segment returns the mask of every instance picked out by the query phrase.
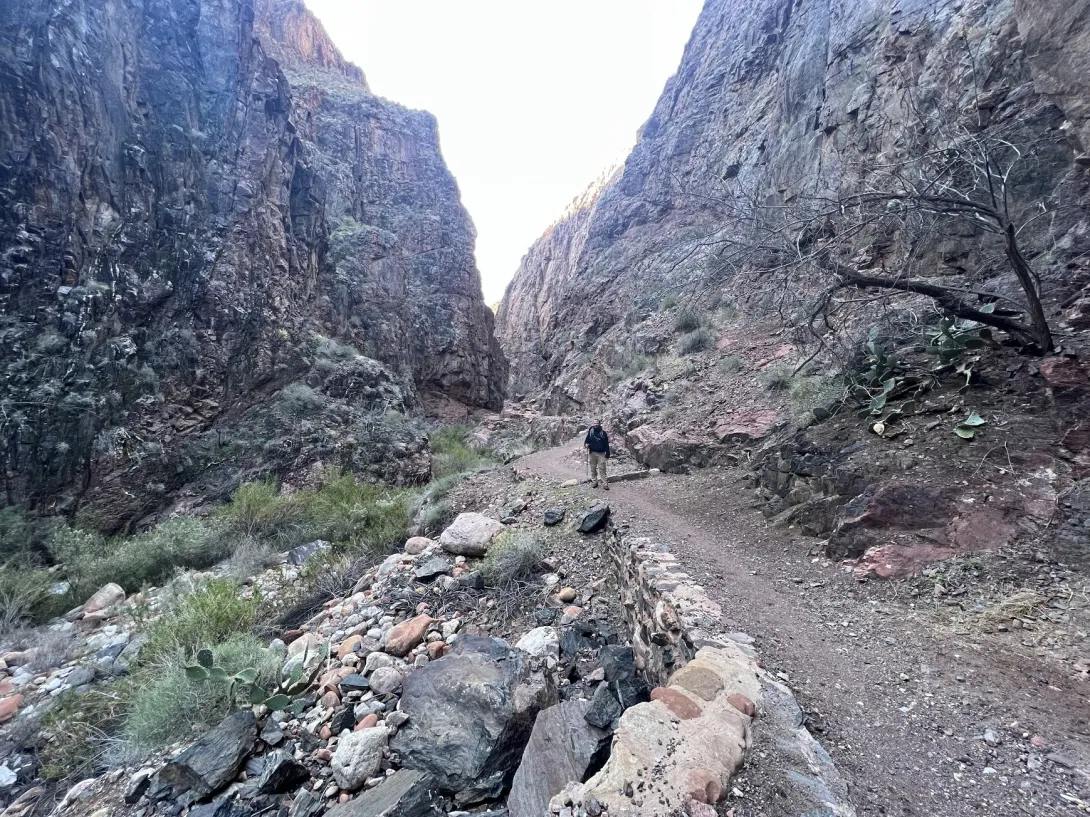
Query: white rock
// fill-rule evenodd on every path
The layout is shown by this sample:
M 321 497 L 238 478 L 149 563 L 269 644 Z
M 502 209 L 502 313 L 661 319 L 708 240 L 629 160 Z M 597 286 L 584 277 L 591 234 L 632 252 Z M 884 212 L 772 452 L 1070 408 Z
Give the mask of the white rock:
M 108 583 L 101 588 L 85 603 L 83 608 L 85 613 L 90 613 L 108 609 L 114 606 L 125 599 L 125 591 L 121 586 L 115 583 Z
M 404 553 L 412 555 L 418 555 L 424 552 L 430 546 L 434 544 L 433 540 L 426 537 L 418 536 L 409 538 L 406 542 L 404 548 Z
M 342 790 L 353 791 L 361 787 L 369 777 L 373 776 L 380 770 L 383 753 L 388 741 L 388 729 L 382 725 L 345 734 L 341 737 L 331 760 L 331 767 L 334 778 Z
M 381 695 L 391 693 L 401 686 L 403 679 L 402 673 L 392 666 L 378 668 L 369 676 L 370 687 L 376 694 Z
M 13 785 L 17 782 L 17 776 L 15 772 L 11 770 L 6 763 L 0 766 L 0 789 L 6 789 Z
M 440 536 L 440 544 L 446 552 L 457 555 L 482 556 L 486 553 L 488 546 L 505 527 L 502 523 L 478 513 L 461 513 L 451 525 Z
M 556 628 L 549 626 L 535 628 L 528 632 L 517 642 L 516 647 L 534 657 L 544 657 L 548 656 L 559 657 L 559 636 Z
M 372 652 L 367 657 L 364 669 L 364 674 L 369 674 L 380 668 L 392 667 L 395 663 L 393 657 L 385 653 L 379 652 Z

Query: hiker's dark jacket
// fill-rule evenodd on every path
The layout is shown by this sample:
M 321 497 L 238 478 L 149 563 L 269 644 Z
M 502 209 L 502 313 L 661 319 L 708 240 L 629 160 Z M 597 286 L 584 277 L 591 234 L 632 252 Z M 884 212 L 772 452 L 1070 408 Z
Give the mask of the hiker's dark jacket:
M 590 451 L 594 453 L 604 453 L 608 458 L 610 455 L 610 451 L 608 435 L 602 428 L 595 428 L 591 427 L 588 432 L 584 444 L 588 446 Z

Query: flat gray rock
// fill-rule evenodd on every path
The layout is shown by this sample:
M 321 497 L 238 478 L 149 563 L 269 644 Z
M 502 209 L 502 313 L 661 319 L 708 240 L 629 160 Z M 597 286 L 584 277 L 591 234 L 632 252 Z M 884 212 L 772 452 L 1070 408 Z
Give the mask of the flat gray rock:
M 346 803 L 335 806 L 325 813 L 325 817 L 444 817 L 435 783 L 427 774 L 416 770 L 402 769 L 378 785 Z
M 206 733 L 192 746 L 174 760 L 169 762 L 158 772 L 156 789 L 161 791 L 168 786 L 172 797 L 187 804 L 206 799 L 234 780 L 257 740 L 257 728 L 255 716 L 249 709 L 232 714 Z
M 403 767 L 421 770 L 433 776 L 441 792 L 453 795 L 459 807 L 499 797 L 511 779 L 533 727 L 539 708 L 555 703 L 556 692 L 549 678 L 532 670 L 529 657 L 499 639 L 468 635 L 460 637 L 451 651 L 442 658 L 406 675 L 399 707 L 410 719 L 391 740 L 391 748 L 401 756 Z
M 584 700 L 570 700 L 541 711 L 538 716 L 518 769 L 514 777 L 507 805 L 511 817 L 540 817 L 549 813 L 549 800 L 564 789 L 569 783 L 583 781 L 589 769 L 603 763 L 609 748 L 610 733 L 589 724 L 584 718 L 591 702 Z

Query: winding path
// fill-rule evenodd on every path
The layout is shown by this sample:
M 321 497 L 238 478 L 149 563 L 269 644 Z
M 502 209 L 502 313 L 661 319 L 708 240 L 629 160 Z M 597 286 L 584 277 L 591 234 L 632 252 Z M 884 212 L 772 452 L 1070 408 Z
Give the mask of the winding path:
M 1085 683 L 1066 677 L 1060 666 L 1019 654 L 1011 644 L 984 636 L 965 641 L 939 626 L 932 602 L 915 605 L 901 584 L 858 583 L 842 570 L 813 555 L 815 540 L 770 528 L 751 504 L 752 492 L 742 481 L 742 469 L 710 469 L 691 476 L 664 475 L 650 479 L 612 484 L 609 493 L 580 488 L 609 500 L 615 523 L 670 543 L 688 570 L 722 606 L 730 627 L 754 635 L 766 666 L 781 673 L 796 692 L 813 732 L 837 762 L 859 815 L 938 817 L 1076 814 L 1077 800 L 1090 801 L 1090 693 Z M 780 804 L 770 770 L 776 761 L 758 751 L 738 782 L 745 795 L 732 803 L 734 817 L 797 817 Z M 558 481 L 585 476 L 582 450 L 576 442 L 523 457 L 515 465 L 516 471 Z

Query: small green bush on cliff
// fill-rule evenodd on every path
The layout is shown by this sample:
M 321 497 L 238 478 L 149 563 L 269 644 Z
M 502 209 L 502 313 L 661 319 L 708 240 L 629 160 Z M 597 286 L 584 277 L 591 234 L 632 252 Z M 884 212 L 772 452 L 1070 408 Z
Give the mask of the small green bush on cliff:
M 215 579 L 193 592 L 183 596 L 160 618 L 155 622 L 148 634 L 147 642 L 141 652 L 141 663 L 154 664 L 178 655 L 187 660 L 200 649 L 213 647 L 240 633 L 248 633 L 254 628 L 261 604 L 261 596 L 255 592 L 250 598 L 240 596 L 240 587 L 237 582 L 224 579 Z
M 689 309 L 685 309 L 679 312 L 675 320 L 674 327 L 675 331 L 679 333 L 689 333 L 699 329 L 701 326 L 701 319 L 695 312 Z
M 700 352 L 705 351 L 713 346 L 715 342 L 715 336 L 711 331 L 701 328 L 684 335 L 679 343 L 679 353 L 683 355 L 688 355 Z
M 505 588 L 530 578 L 539 568 L 544 557 L 544 546 L 541 538 L 535 535 L 519 531 L 508 530 L 499 535 L 489 547 L 487 555 L 481 567 L 482 575 L 491 587 Z
M 493 463 L 492 459 L 470 443 L 471 429 L 463 424 L 440 427 L 429 435 L 429 444 L 432 454 L 432 476 L 437 479 L 454 474 L 460 474 L 478 470 Z
M 120 731 L 126 742 L 139 752 L 147 752 L 188 737 L 218 722 L 229 708 L 226 686 L 209 683 L 197 683 L 187 678 L 184 669 L 188 661 L 172 658 L 145 667 L 133 676 L 140 684 L 131 693 L 126 702 L 126 712 Z M 282 657 L 264 647 L 260 641 L 248 634 L 236 634 L 210 647 L 216 664 L 230 675 L 252 667 L 258 670 L 257 683 L 268 686 L 277 679 Z

